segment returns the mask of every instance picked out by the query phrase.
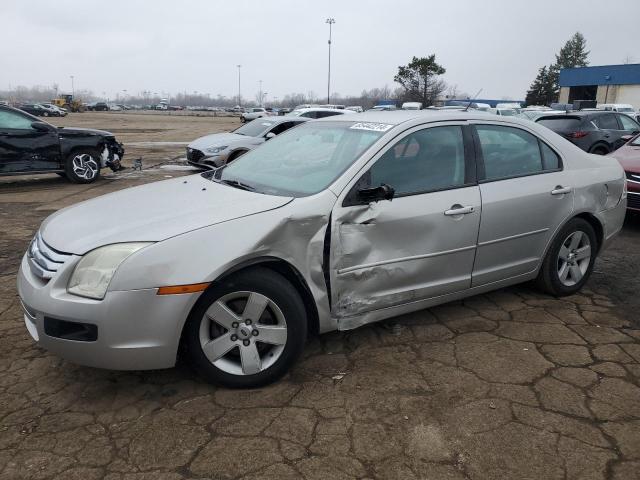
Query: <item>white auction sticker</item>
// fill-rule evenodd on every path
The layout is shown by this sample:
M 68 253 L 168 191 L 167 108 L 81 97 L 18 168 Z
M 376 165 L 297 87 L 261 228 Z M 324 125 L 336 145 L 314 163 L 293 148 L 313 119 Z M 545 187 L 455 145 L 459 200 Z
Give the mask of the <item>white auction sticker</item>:
M 363 122 L 359 122 L 351 126 L 350 129 L 364 130 L 381 132 L 385 132 L 392 128 L 394 125 L 378 123 Z

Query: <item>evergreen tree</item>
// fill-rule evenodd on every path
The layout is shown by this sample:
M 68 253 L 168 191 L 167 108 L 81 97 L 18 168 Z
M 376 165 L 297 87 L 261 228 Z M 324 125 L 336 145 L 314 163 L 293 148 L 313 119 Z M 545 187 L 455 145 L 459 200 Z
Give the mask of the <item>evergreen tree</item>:
M 586 39 L 580 32 L 576 32 L 565 44 L 555 56 L 557 61 L 549 67 L 549 74 L 554 94 L 554 102 L 558 98 L 560 90 L 559 81 L 559 74 L 561 69 L 566 68 L 584 67 L 589 65 L 588 56 L 590 52 L 586 50 Z
M 544 66 L 539 69 L 537 76 L 530 86 L 527 92 L 526 96 L 525 101 L 527 105 L 544 105 L 543 92 L 544 85 L 548 78 L 548 73 L 547 68 L 548 67 Z

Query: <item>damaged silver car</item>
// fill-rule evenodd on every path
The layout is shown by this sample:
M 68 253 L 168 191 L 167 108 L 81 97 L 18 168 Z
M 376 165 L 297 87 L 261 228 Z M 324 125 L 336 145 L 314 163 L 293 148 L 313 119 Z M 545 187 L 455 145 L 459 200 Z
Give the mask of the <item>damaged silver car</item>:
M 271 140 L 225 167 L 195 175 L 136 187 L 89 200 L 51 215 L 41 226 L 22 261 L 17 282 L 27 328 L 39 345 L 77 363 L 112 369 L 151 369 L 173 367 L 179 354 L 186 355 L 209 381 L 233 387 L 253 387 L 274 381 L 290 368 L 303 349 L 307 335 L 347 329 L 532 279 L 549 295 L 571 295 L 589 279 L 596 257 L 621 228 L 627 206 L 624 172 L 615 159 L 587 154 L 553 132 L 529 121 L 458 111 L 399 111 L 363 113 L 309 122 Z M 112 204 L 136 205 L 135 209 L 111 209 Z

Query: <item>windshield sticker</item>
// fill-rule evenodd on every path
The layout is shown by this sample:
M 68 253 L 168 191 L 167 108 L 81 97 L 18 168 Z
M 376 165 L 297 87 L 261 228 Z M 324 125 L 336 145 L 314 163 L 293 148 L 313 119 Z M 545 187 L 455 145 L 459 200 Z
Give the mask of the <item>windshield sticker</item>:
M 350 129 L 363 130 L 381 132 L 385 132 L 392 128 L 394 125 L 378 123 L 361 122 L 355 124 L 350 127 Z

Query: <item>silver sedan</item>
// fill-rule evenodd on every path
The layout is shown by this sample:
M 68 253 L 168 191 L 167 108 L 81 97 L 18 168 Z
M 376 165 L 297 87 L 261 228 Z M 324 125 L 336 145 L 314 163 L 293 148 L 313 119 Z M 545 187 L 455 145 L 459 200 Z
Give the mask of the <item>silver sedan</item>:
M 248 151 L 253 149 L 270 139 L 310 119 L 303 117 L 274 117 L 272 118 L 258 118 L 246 124 L 231 132 L 206 135 L 195 140 L 187 146 L 187 160 L 191 165 L 206 169 L 219 167 L 236 159 Z
M 221 169 L 137 187 L 87 201 L 53 214 L 41 226 L 22 261 L 17 281 L 27 329 L 40 346 L 78 363 L 112 369 L 146 369 L 172 367 L 182 351 L 207 380 L 233 387 L 266 385 L 283 375 L 301 353 L 308 335 L 350 328 L 533 279 L 549 295 L 570 295 L 581 289 L 591 274 L 597 256 L 622 227 L 626 206 L 625 174 L 616 159 L 588 154 L 548 129 L 526 120 L 460 111 L 398 111 L 347 115 L 306 123 L 270 141 Z M 108 209 L 114 203 L 136 205 L 136 209 Z

